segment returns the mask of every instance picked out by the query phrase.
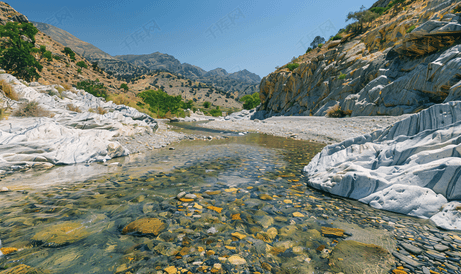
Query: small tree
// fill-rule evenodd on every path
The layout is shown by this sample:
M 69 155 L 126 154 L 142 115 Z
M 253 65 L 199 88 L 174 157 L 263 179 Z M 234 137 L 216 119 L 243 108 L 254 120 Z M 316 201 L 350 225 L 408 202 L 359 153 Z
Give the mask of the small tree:
M 129 90 L 129 88 L 127 84 L 126 83 L 122 83 L 120 87 L 120 89 L 124 89 L 125 92 Z
M 209 108 L 211 105 L 211 103 L 207 101 L 203 103 L 204 108 Z
M 259 93 L 257 92 L 251 95 L 246 95 L 241 98 L 240 101 L 244 102 L 243 107 L 245 109 L 249 110 L 254 108 L 258 106 L 260 103 Z
M 325 43 L 325 39 L 324 38 L 320 36 L 316 36 L 310 45 L 313 49 L 317 48 L 319 45 Z
M 9 22 L 2 26 L 0 24 L 0 37 L 5 37 L 6 39 L 1 40 L 0 49 L 0 66 L 13 75 L 28 81 L 40 78 L 40 76 L 37 71 L 41 71 L 43 67 L 39 63 L 32 54 L 40 51 L 41 50 L 34 47 L 35 41 L 35 36 L 39 30 L 30 23 L 25 23 Z
M 76 63 L 76 65 L 82 68 L 87 68 L 87 64 L 83 61 L 80 61 Z
M 366 9 L 365 6 L 362 5 L 359 11 L 354 12 L 350 12 L 347 16 L 346 22 L 353 20 L 354 22 L 349 25 L 348 25 L 347 29 L 352 31 L 357 34 L 362 32 L 364 23 L 372 22 L 374 20 L 378 17 L 379 17 L 379 14 Z

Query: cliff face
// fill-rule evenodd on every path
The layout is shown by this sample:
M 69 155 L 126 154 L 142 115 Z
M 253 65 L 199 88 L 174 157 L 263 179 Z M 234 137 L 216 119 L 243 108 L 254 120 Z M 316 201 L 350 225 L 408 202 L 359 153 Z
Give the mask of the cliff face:
M 330 41 L 321 48 L 314 50 L 294 60 L 300 66 L 292 71 L 285 67 L 273 72 L 262 80 L 260 89 L 261 107 L 258 116 L 261 118 L 278 115 L 309 115 L 324 116 L 327 108 L 339 104 L 343 110 L 354 116 L 367 115 L 398 115 L 417 112 L 434 104 L 460 99 L 461 73 L 461 13 L 456 13 L 460 0 L 409 0 L 396 4 L 386 13 L 369 24 L 366 32 L 360 36 L 346 35 L 340 40 Z M 374 6 L 381 7 L 388 5 L 389 1 L 380 0 Z

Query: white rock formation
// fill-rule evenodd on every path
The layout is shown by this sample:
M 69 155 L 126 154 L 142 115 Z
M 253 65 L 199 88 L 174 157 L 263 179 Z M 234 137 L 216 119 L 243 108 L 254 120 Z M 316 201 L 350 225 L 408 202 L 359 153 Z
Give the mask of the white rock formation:
M 379 130 L 369 134 L 347 140 L 341 143 L 325 147 L 311 162 L 304 170 L 308 177 L 308 184 L 316 188 L 338 195 L 355 199 L 377 208 L 423 218 L 432 218 L 440 227 L 455 227 L 450 223 L 457 223 L 452 218 L 457 216 L 453 210 L 444 214 L 437 213 L 447 201 L 461 200 L 461 102 L 457 101 L 432 106 L 428 109 L 407 118 L 383 130 Z
M 81 90 L 65 91 L 59 92 L 56 85 L 44 86 L 37 83 L 32 83 L 28 86 L 9 74 L 1 74 L 0 79 L 9 82 L 20 97 L 20 102 L 13 101 L 5 97 L 0 100 L 4 102 L 4 107 L 8 105 L 15 109 L 23 102 L 37 101 L 41 107 L 50 111 L 55 117 L 30 117 L 24 118 L 11 116 L 6 120 L 0 120 L 0 172 L 4 173 L 26 168 L 35 167 L 48 168 L 57 164 L 69 164 L 98 161 L 104 161 L 116 157 L 127 155 L 129 151 L 116 141 L 111 141 L 112 137 L 121 136 L 131 136 L 138 133 L 152 132 L 156 129 L 157 124 L 154 119 L 130 107 L 107 102 Z M 108 112 L 103 115 L 88 111 L 91 109 L 96 110 L 99 106 Z M 69 104 L 79 108 L 81 113 L 67 110 Z

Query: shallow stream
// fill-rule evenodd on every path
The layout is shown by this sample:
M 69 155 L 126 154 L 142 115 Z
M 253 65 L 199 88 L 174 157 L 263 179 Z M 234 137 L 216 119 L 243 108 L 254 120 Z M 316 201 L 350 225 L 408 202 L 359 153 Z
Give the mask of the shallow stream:
M 370 266 L 356 258 L 368 245 L 355 249 L 354 254 L 335 251 L 335 247 L 346 239 L 380 246 L 383 254 L 380 263 L 369 261 L 374 269 L 395 265 L 392 256 L 386 257 L 387 250 L 396 250 L 399 242 L 436 229 L 431 222 L 373 209 L 358 202 L 336 197 L 308 188 L 301 173 L 303 167 L 323 148 L 322 144 L 257 134 L 238 135 L 234 133 L 200 129 L 184 124 L 175 124 L 178 130 L 189 134 L 224 136 L 220 139 L 185 141 L 174 145 L 174 151 L 167 148 L 116 159 L 106 163 L 56 167 L 48 171 L 18 173 L 0 180 L 0 187 L 6 186 L 13 191 L 0 193 L 0 236 L 3 248 L 13 248 L 11 253 L 0 257 L 0 270 L 13 271 L 33 266 L 35 273 L 275 273 L 354 273 L 353 269 L 363 270 Z M 189 195 L 176 198 L 181 191 Z M 377 270 L 369 273 L 388 273 Z M 334 227 L 341 230 L 327 230 Z

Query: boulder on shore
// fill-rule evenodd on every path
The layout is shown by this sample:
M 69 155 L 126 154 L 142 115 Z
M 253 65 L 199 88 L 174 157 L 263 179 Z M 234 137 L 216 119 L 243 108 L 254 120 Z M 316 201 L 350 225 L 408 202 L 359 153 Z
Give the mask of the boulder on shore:
M 461 201 L 461 101 L 435 105 L 384 129 L 365 135 L 347 140 L 341 143 L 327 146 L 304 169 L 310 186 L 337 195 L 355 199 L 368 204 L 373 207 L 422 218 L 430 218 L 435 215 L 432 219 L 438 226 L 448 229 L 461 229 L 453 219 L 460 214 L 454 214 L 452 210 L 443 214 L 438 213 L 448 201 Z

